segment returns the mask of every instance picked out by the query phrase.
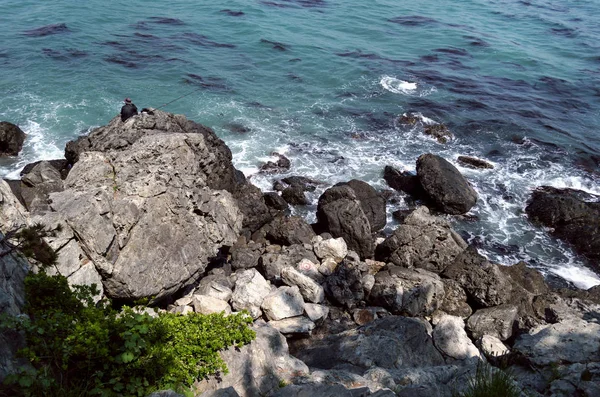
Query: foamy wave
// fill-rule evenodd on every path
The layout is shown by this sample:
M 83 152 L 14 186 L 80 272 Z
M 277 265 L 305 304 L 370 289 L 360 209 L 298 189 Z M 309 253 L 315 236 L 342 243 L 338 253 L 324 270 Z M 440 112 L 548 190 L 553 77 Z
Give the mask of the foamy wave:
M 398 94 L 413 94 L 417 89 L 417 83 L 402 80 L 389 76 L 383 76 L 380 81 L 381 86 L 385 89 L 391 92 Z
M 589 269 L 578 266 L 572 264 L 568 264 L 563 266 L 559 268 L 550 268 L 549 271 L 557 275 L 570 282 L 578 288 L 584 289 L 588 289 L 597 285 L 600 285 L 600 277 Z

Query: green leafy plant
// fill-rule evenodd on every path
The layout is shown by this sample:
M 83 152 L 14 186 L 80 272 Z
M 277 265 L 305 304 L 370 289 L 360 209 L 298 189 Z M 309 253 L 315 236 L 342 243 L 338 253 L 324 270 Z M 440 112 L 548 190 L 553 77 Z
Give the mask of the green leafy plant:
M 95 286 L 69 286 L 65 276 L 50 276 L 43 271 L 27 276 L 25 283 L 27 303 L 25 309 L 27 316 L 3 318 L 2 327 L 24 332 L 27 346 L 18 353 L 29 363 L 17 373 L 6 377 L 4 384 L 11 396 L 144 396 L 156 390 L 169 388 L 188 393 L 194 381 L 212 374 L 227 373 L 227 368 L 217 352 L 232 346 L 240 347 L 250 342 L 256 335 L 248 326 L 253 320 L 246 314 L 227 315 L 221 314 L 201 315 L 197 314 L 185 315 L 162 313 L 155 317 L 126 308 L 119 313 L 104 302 L 95 305 L 92 298 L 97 292 Z
M 480 361 L 477 366 L 476 373 L 469 381 L 466 389 L 460 393 L 455 391 L 452 393 L 453 397 L 519 397 L 521 393 L 510 374 L 506 371 L 497 369 L 486 363 Z

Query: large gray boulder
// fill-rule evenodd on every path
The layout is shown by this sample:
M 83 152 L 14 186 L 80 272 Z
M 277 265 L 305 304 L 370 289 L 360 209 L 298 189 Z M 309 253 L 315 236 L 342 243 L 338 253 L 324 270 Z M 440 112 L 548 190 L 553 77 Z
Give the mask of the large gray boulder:
M 431 154 L 425 154 L 418 157 L 416 168 L 420 183 L 426 193 L 440 211 L 450 214 L 463 214 L 469 211 L 476 203 L 478 196 L 469 183 L 451 163 L 439 156 Z
M 19 153 L 22 148 L 26 135 L 18 126 L 6 121 L 2 121 L 0 124 L 0 155 L 4 155 L 15 156 Z
M 231 154 L 224 144 L 212 131 L 179 116 L 157 111 L 154 116 L 143 114 L 123 123 L 118 119 L 69 145 L 67 151 L 75 162 L 64 183 L 64 191 L 50 193 L 50 211 L 40 218 L 41 223 L 62 224 L 74 237 L 70 242 L 75 256 L 59 255 L 59 265 L 64 265 L 64 261 L 75 260 L 80 267 L 90 261 L 102 278 L 105 293 L 112 298 L 131 300 L 146 298 L 158 300 L 194 283 L 201 277 L 209 262 L 223 246 L 231 246 L 237 240 L 242 228 L 243 217 L 235 200 L 227 190 L 235 187 L 235 170 L 231 163 Z
M 532 222 L 550 228 L 555 236 L 572 244 L 576 251 L 588 257 L 592 266 L 600 262 L 600 213 L 600 206 L 599 197 L 591 195 L 582 191 L 571 189 L 559 189 L 547 186 L 543 186 L 533 192 L 526 208 L 526 212 Z M 597 265 L 595 269 L 600 269 Z
M 446 356 L 449 358 L 461 361 L 462 360 L 478 359 L 482 358 L 480 353 L 468 336 L 464 328 L 465 324 L 463 319 L 459 317 L 447 315 L 443 315 L 436 319 L 436 323 L 433 332 L 433 338 L 435 346 Z
M 393 233 L 382 243 L 377 246 L 374 257 L 381 262 L 391 262 L 398 266 L 422 268 L 433 272 L 440 273 L 467 247 L 466 243 L 450 226 L 446 220 L 430 215 L 428 208 L 421 206 L 406 217 L 403 224 L 399 225 Z
M 327 189 L 321 196 L 318 201 L 317 214 L 318 225 L 323 231 L 327 231 L 335 238 L 342 237 L 346 241 L 348 248 L 356 252 L 363 258 L 372 258 L 374 246 L 373 242 L 371 224 L 368 217 L 364 213 L 362 206 L 353 189 L 347 185 L 340 185 Z
M 381 306 L 389 310 L 393 313 L 416 317 L 417 316 L 426 316 L 430 315 L 439 308 L 444 300 L 444 286 L 442 281 L 439 276 L 435 274 L 422 269 L 408 269 L 389 265 L 375 275 L 375 283 L 372 289 L 368 300 L 370 304 L 377 306 Z

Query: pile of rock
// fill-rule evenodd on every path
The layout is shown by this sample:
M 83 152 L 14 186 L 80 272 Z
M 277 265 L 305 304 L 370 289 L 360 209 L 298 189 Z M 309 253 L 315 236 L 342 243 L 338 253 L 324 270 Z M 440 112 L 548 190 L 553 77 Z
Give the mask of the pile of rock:
M 27 167 L 18 186 L 12 185 L 17 200 L 5 182 L 0 183 L 0 216 L 6 228 L 40 221 L 51 228 L 62 224 L 62 230 L 47 241 L 60 255 L 53 271 L 67 276 L 71 284 L 97 284 L 102 287 L 101 295 L 129 302 L 145 297 L 175 313 L 249 312 L 258 338 L 243 349 L 221 352 L 231 372 L 227 376 L 200 381 L 196 386 L 201 396 L 448 396 L 465 386 L 480 359 L 512 366 L 519 384 L 531 395 L 599 395 L 600 373 L 600 287 L 586 292 L 556 291 L 547 286 L 542 275 L 522 262 L 506 268 L 489 262 L 455 232 L 446 220 L 432 215 L 425 205 L 403 214 L 401 224 L 385 238 L 377 235 L 386 224 L 386 199 L 365 181 L 353 180 L 330 187 L 318 199 L 315 225 L 287 213 L 288 205 L 301 205 L 319 182 L 293 177 L 278 182 L 276 188 L 286 194 L 263 193 L 232 166 L 230 149 L 209 129 L 177 115 L 157 111 L 122 122 L 118 119 L 67 145 L 66 160 L 37 163 Z M 416 177 L 387 167 L 384 174 L 390 186 L 415 196 L 432 209 L 452 214 L 464 214 L 476 203 L 477 194 L 456 168 L 438 156 L 425 154 L 418 159 Z M 553 204 L 552 219 L 563 225 L 569 220 L 577 223 L 557 230 L 562 235 L 575 230 L 582 234 L 581 217 L 571 216 L 574 212 Z M 0 292 L 20 290 L 0 282 Z M 533 215 L 536 204 L 531 204 L 530 216 L 543 222 L 542 215 Z M 595 203 L 587 203 L 588 211 L 596 211 Z M 22 303 L 22 296 L 9 301 Z

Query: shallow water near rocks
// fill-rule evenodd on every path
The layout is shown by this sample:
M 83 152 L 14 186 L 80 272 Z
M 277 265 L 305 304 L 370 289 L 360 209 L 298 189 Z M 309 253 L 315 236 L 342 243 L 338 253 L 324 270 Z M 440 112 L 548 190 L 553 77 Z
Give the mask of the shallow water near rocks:
M 381 176 L 385 164 L 414 172 L 417 156 L 430 151 L 452 161 L 473 184 L 480 197 L 469 218 L 450 218 L 456 229 L 493 261 L 509 265 L 521 260 L 585 289 L 600 283 L 600 279 L 565 245 L 529 223 L 523 210 L 532 189 L 541 185 L 572 187 L 600 195 L 600 44 L 600 3 L 590 0 L 567 3 L 554 0 L 518 1 L 426 1 L 410 4 L 388 0 L 361 2 L 353 0 L 299 1 L 295 0 L 202 2 L 132 0 L 121 8 L 96 0 L 76 3 L 59 0 L 49 3 L 7 0 L 0 3 L 0 89 L 0 119 L 16 123 L 29 135 L 18 159 L 1 159 L 2 176 L 14 178 L 25 164 L 40 159 L 62 158 L 65 142 L 107 122 L 118 113 L 123 98 L 131 97 L 138 107 L 157 107 L 183 96 L 163 108 L 212 127 L 231 148 L 235 165 L 264 190 L 271 190 L 273 179 L 288 175 L 258 175 L 258 169 L 275 151 L 292 160 L 290 175 L 305 175 L 327 183 L 310 195 L 314 205 L 297 211 L 312 222 L 318 196 L 329 185 L 356 177 L 382 189 L 388 189 Z M 445 145 L 421 134 L 426 123 L 444 123 L 456 137 Z M 457 165 L 458 155 L 470 155 L 488 160 L 496 167 L 491 170 L 474 170 Z M 419 113 L 425 122 L 403 127 L 396 119 L 406 112 Z M 408 206 L 400 195 L 388 212 Z M 396 227 L 390 215 L 387 230 Z

